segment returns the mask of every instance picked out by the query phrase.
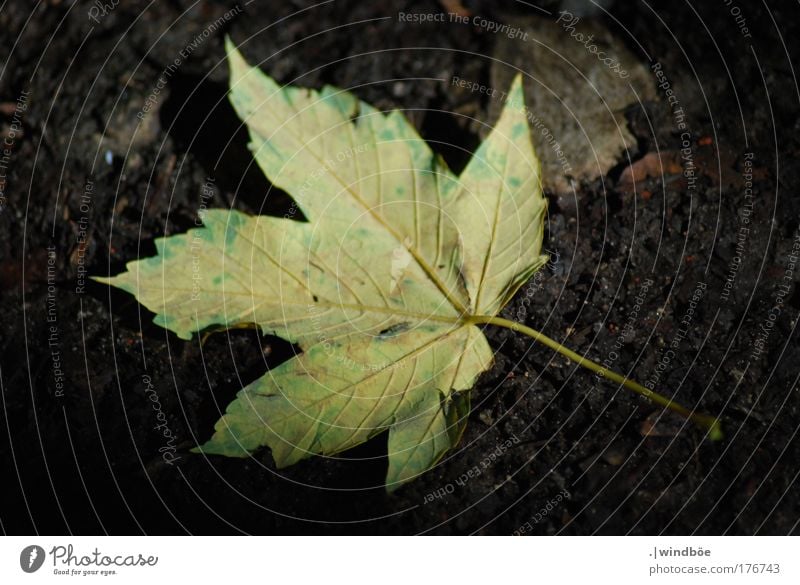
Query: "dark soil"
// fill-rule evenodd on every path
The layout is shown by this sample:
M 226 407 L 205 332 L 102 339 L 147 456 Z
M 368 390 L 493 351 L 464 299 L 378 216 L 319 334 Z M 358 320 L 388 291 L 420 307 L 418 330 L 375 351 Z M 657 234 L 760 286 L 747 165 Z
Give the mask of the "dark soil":
M 739 2 L 752 38 L 744 38 L 724 2 L 661 3 L 619 2 L 603 20 L 645 60 L 660 61 L 685 111 L 698 175 L 695 190 L 680 175 L 651 177 L 633 193 L 617 181 L 627 163 L 573 195 L 552 196 L 546 245 L 556 259 L 504 312 L 641 381 L 651 377 L 674 341 L 676 347 L 657 386 L 681 403 L 723 418 L 725 439 L 704 441 L 704 431 L 574 366 L 551 351 L 507 330 L 486 329 L 497 360 L 474 389 L 470 422 L 460 447 L 429 473 L 390 496 L 384 490 L 386 436 L 381 436 L 339 458 L 316 457 L 277 472 L 266 449 L 248 460 L 190 455 L 188 449 L 210 436 L 216 418 L 238 389 L 290 355 L 287 343 L 246 330 L 212 334 L 204 343 L 183 341 L 151 323 L 152 317 L 132 297 L 89 282 L 77 293 L 83 267 L 88 275 L 118 273 L 129 260 L 154 253 L 153 238 L 184 231 L 194 223 L 207 177 L 215 182 L 211 206 L 278 214 L 291 200 L 271 187 L 254 164 L 226 94 L 225 33 L 244 43 L 244 54 L 282 82 L 315 87 L 331 82 L 382 108 L 408 108 L 415 124 L 457 171 L 480 138 L 452 112 L 466 111 L 485 120 L 485 96 L 449 91 L 451 76 L 489 82 L 494 35 L 474 26 L 398 24 L 397 12 L 441 12 L 437 1 L 332 2 L 303 11 L 306 1 L 254 2 L 203 41 L 167 80 L 141 125 L 137 115 L 169 63 L 210 24 L 236 4 L 206 1 L 126 2 L 92 22 L 90 1 L 6 2 L 0 10 L 0 134 L 11 136 L 18 98 L 28 96 L 2 186 L 0 217 L 0 380 L 4 431 L 0 451 L 4 482 L 0 524 L 5 533 L 299 533 L 770 534 L 797 533 L 800 519 L 800 412 L 798 320 L 800 268 L 794 271 L 785 297 L 779 289 L 800 224 L 797 57 L 797 4 Z M 642 154 L 681 149 L 680 133 L 662 91 L 660 100 L 626 112 Z M 474 13 L 508 22 L 535 10 L 525 3 L 464 2 Z M 753 212 L 744 255 L 735 250 L 745 198 L 745 160 L 752 152 Z M 164 462 L 154 395 L 177 442 L 176 462 Z M 760 356 L 753 350 L 779 300 L 784 298 Z M 699 281 L 707 286 L 688 327 L 682 325 Z M 742 260 L 728 300 L 722 295 L 730 266 Z M 616 344 L 628 318 L 634 334 Z

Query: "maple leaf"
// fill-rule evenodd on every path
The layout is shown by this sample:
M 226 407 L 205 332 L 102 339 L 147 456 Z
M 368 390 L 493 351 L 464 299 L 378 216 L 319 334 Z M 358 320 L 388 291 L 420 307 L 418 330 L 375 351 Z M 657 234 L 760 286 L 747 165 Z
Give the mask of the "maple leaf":
M 280 468 L 315 454 L 331 455 L 350 448 L 389 429 L 387 489 L 392 490 L 429 469 L 459 440 L 469 412 L 468 392 L 494 356 L 478 324 L 491 322 L 520 286 L 548 260 L 541 252 L 546 201 L 542 194 L 540 166 L 531 143 L 520 75 L 514 80 L 498 122 L 457 178 L 400 112 L 383 113 L 342 90 L 327 86 L 320 91 L 282 86 L 246 61 L 229 40 L 230 101 L 249 129 L 252 154 L 273 185 L 290 193 L 308 221 L 249 215 L 233 210 L 209 210 L 202 214 L 203 227 L 156 241 L 158 256 L 130 262 L 122 275 L 97 279 L 130 292 L 156 315 L 154 321 L 185 339 L 210 328 L 257 325 L 263 331 L 297 344 L 303 351 L 242 389 L 218 422 L 213 437 L 197 449 L 201 453 L 243 457 L 267 445 Z

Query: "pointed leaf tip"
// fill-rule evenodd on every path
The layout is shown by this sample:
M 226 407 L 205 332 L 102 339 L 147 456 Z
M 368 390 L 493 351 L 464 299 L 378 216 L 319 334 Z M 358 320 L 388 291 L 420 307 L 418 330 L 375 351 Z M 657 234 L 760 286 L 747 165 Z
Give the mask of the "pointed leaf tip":
M 524 84 L 523 74 L 521 72 L 516 74 L 509 88 L 506 106 L 518 110 L 524 111 L 525 107 Z

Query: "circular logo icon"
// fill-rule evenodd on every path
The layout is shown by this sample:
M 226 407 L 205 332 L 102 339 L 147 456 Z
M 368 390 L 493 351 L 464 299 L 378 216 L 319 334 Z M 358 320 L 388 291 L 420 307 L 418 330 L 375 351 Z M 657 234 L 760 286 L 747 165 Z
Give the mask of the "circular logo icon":
M 20 555 L 20 565 L 22 570 L 27 573 L 32 573 L 41 568 L 45 560 L 45 552 L 43 548 L 37 545 L 30 545 L 23 549 Z

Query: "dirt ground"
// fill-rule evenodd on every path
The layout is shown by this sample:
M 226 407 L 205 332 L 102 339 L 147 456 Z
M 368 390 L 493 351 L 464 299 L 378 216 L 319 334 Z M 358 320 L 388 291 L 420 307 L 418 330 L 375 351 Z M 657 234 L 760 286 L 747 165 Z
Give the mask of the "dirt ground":
M 203 458 L 187 451 L 210 435 L 218 415 L 239 389 L 291 355 L 287 343 L 249 330 L 213 334 L 203 343 L 185 342 L 151 323 L 152 316 L 131 297 L 90 281 L 85 276 L 120 272 L 128 260 L 154 253 L 153 238 L 184 231 L 195 223 L 205 184 L 209 206 L 278 215 L 291 200 L 273 189 L 253 163 L 245 134 L 226 98 L 225 34 L 246 45 L 243 52 L 279 80 L 312 87 L 335 83 L 382 109 L 410 108 L 413 123 L 457 171 L 480 137 L 452 111 L 487 118 L 487 96 L 454 92 L 437 78 L 490 81 L 495 34 L 480 26 L 399 25 L 397 12 L 442 13 L 439 2 L 269 2 L 125 2 L 103 14 L 94 2 L 16 0 L 0 7 L 0 131 L 10 151 L 0 174 L 0 377 L 3 427 L 0 460 L 5 477 L 0 520 L 4 533 L 94 533 L 647 534 L 797 534 L 800 517 L 800 410 L 798 320 L 800 268 L 785 278 L 800 225 L 797 58 L 798 19 L 796 2 L 740 3 L 749 38 L 724 2 L 617 2 L 601 20 L 648 65 L 659 61 L 685 112 L 696 176 L 691 183 L 682 172 L 682 139 L 665 94 L 625 112 L 643 173 L 634 193 L 625 182 L 627 161 L 568 195 L 551 194 L 546 246 L 554 259 L 503 312 L 641 381 L 661 372 L 657 387 L 680 402 L 722 418 L 725 439 L 705 441 L 702 430 L 570 364 L 555 353 L 507 330 L 485 329 L 497 361 L 475 386 L 469 424 L 460 446 L 424 476 L 388 496 L 384 490 L 386 435 L 336 458 L 315 457 L 278 472 L 267 449 L 248 459 Z M 535 10 L 523 2 L 463 2 L 472 13 L 511 24 Z M 166 69 L 197 38 L 203 39 L 172 72 Z M 231 19 L 204 37 L 208 25 L 227 13 Z M 677 157 L 678 170 L 658 171 L 671 154 Z M 618 341 L 627 322 L 631 334 Z M 645 178 L 647 162 L 657 171 Z

